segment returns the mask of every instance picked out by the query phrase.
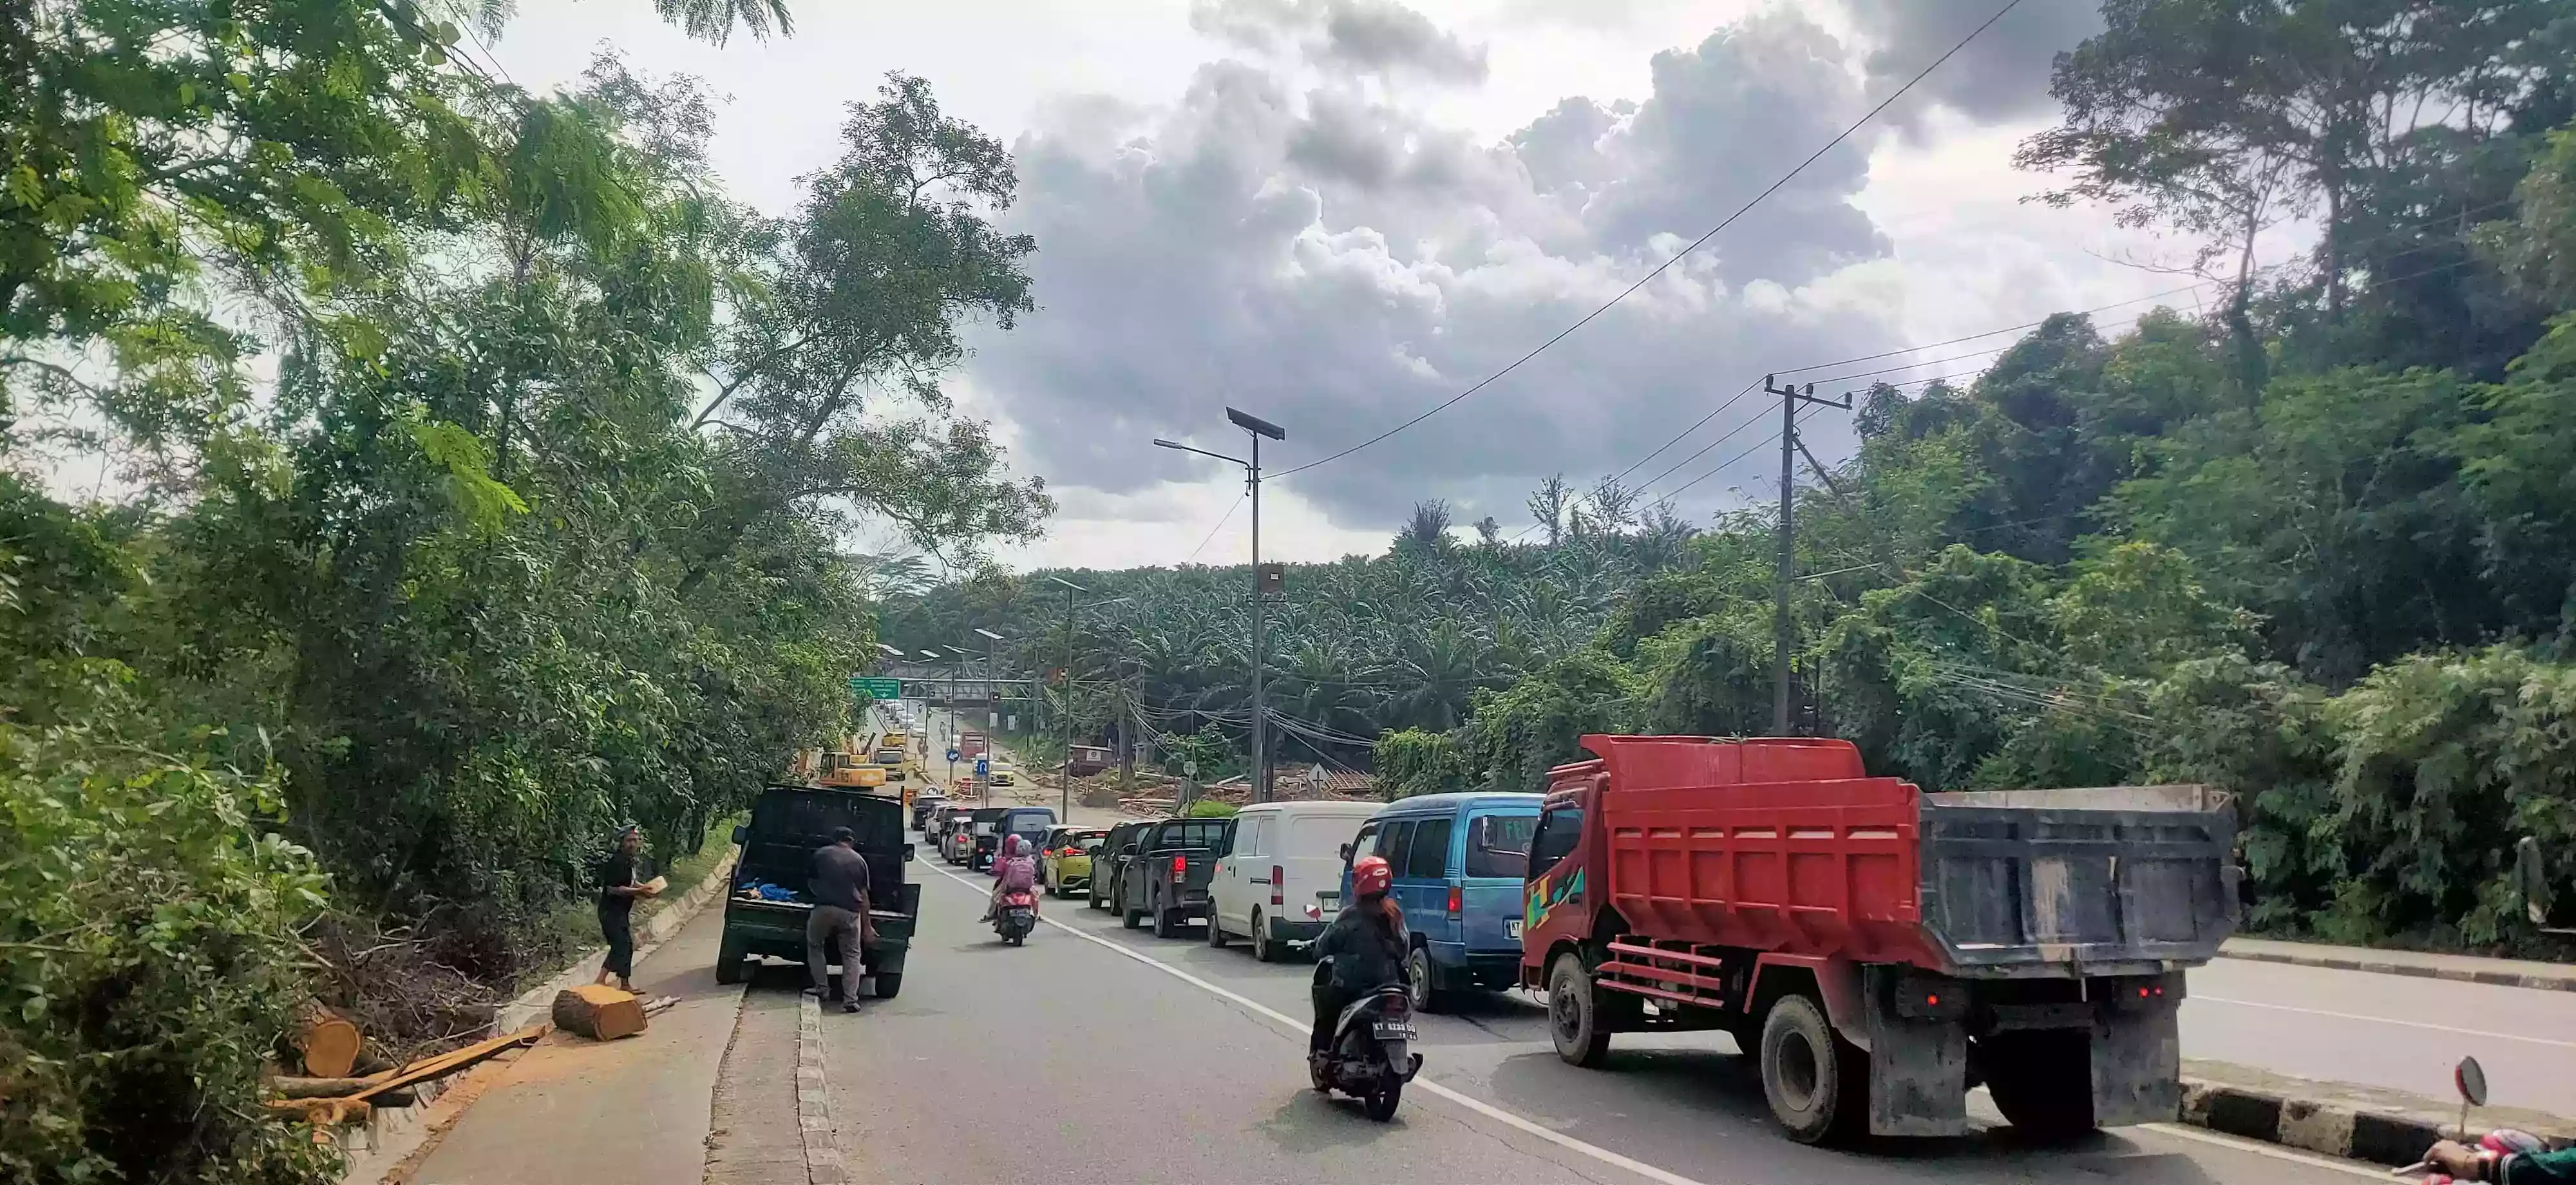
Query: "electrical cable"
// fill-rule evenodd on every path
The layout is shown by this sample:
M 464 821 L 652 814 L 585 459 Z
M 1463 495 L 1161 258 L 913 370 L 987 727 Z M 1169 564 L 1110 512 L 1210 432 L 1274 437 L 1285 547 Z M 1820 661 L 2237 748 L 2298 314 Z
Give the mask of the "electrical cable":
M 1592 311 L 1495 372 L 1453 396 L 1372 437 L 1311 462 L 1279 471 L 1271 479 L 1283 478 L 1327 464 L 1377 444 L 1462 401 L 1503 378 L 1595 320 L 1687 257 L 1844 141 L 1901 98 L 2015 8 L 2023 0 L 2007 0 L 1991 16 L 1892 93 L 1710 229 Z

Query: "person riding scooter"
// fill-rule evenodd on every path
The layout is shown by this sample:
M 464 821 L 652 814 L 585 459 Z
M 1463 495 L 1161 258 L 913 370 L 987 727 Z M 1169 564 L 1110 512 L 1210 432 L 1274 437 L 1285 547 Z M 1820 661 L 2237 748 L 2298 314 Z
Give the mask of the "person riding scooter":
M 1371 989 L 1405 982 L 1403 965 L 1411 943 L 1400 908 L 1390 895 L 1392 869 L 1384 858 L 1372 855 L 1360 858 L 1352 866 L 1353 901 L 1314 942 L 1312 949 L 1319 962 L 1330 960 L 1330 978 L 1320 976 L 1312 988 L 1314 1019 L 1310 1042 L 1310 1059 L 1328 1055 L 1340 1012 Z
M 991 865 L 995 882 L 983 920 L 989 922 L 997 915 L 1004 897 L 1014 892 L 1032 892 L 1032 911 L 1036 909 L 1034 889 L 1037 876 L 1037 863 L 1025 838 L 1013 833 L 1004 839 L 1001 850 Z

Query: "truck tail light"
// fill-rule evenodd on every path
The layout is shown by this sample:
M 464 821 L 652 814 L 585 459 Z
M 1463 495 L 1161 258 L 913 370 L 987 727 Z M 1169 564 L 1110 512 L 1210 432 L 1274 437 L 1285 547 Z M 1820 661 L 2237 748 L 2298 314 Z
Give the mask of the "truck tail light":
M 1463 912 L 1463 894 L 1462 887 L 1455 885 L 1449 886 L 1446 904 L 1446 913 L 1454 918 Z
M 1176 881 L 1185 879 L 1187 874 L 1187 860 L 1185 856 L 1174 855 L 1171 862 L 1171 875 Z
M 1270 870 L 1270 904 L 1274 907 L 1284 906 L 1283 871 L 1281 866 L 1273 865 Z

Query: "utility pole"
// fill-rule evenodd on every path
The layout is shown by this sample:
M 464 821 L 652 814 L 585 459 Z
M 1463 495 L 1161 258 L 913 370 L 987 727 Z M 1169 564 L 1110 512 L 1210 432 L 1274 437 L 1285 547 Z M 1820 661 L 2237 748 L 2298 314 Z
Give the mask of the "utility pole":
M 1782 419 L 1780 469 L 1780 494 L 1775 601 L 1775 634 L 1773 735 L 1785 736 L 1790 734 L 1792 691 L 1791 666 L 1796 637 L 1791 608 L 1791 593 L 1794 574 L 1794 459 L 1805 450 L 1797 435 L 1796 412 L 1801 401 L 1849 411 L 1853 404 L 1848 394 L 1838 401 L 1814 396 L 1812 382 L 1803 387 L 1777 385 L 1776 376 L 1765 375 L 1764 391 L 1781 397 Z
M 1260 551 L 1260 500 L 1259 431 L 1250 435 L 1250 460 L 1246 468 L 1250 509 L 1251 560 L 1250 651 L 1251 752 L 1253 763 L 1251 798 L 1256 804 L 1270 801 L 1265 700 L 1266 618 Z M 1239 414 L 1229 408 L 1229 417 Z
M 1252 570 L 1252 595 L 1250 627 L 1252 787 L 1252 798 L 1255 803 L 1271 801 L 1265 702 L 1265 594 L 1280 584 L 1278 572 L 1265 572 L 1259 556 L 1259 440 L 1266 437 L 1275 441 L 1285 441 L 1282 427 L 1228 406 L 1227 420 L 1251 434 L 1250 459 L 1235 458 L 1163 439 L 1152 441 L 1158 447 L 1197 453 L 1244 466 L 1251 508 Z

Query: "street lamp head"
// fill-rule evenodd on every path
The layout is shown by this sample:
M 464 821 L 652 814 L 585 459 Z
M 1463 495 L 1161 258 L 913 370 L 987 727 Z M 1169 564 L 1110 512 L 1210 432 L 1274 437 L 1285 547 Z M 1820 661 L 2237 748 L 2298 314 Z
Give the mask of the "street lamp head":
M 998 642 L 1005 639 L 1002 635 L 979 627 L 974 629 L 973 632 L 989 640 Z
M 935 661 L 940 660 L 943 656 L 935 651 L 926 650 L 919 652 L 922 657 Z
M 880 650 L 889 656 L 898 659 L 906 657 L 905 653 L 897 648 L 880 642 L 876 644 Z
M 1226 410 L 1227 419 L 1234 424 L 1258 435 L 1279 441 L 1284 441 L 1285 437 L 1284 429 L 1265 420 L 1228 406 Z
M 1089 594 L 1092 590 L 1058 576 L 1050 575 L 1046 578 L 1051 582 L 1075 591 Z
M 1171 440 L 1156 437 L 1152 442 L 1154 446 L 1169 449 L 1176 449 L 1185 450 L 1186 446 Z

